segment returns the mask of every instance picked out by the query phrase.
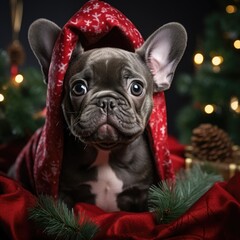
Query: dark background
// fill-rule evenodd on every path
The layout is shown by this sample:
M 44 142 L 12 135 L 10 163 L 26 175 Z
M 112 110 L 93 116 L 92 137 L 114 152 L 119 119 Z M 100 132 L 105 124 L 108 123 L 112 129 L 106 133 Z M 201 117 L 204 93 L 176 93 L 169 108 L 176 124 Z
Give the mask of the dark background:
M 181 23 L 185 27 L 188 34 L 188 43 L 186 51 L 179 65 L 175 74 L 175 81 L 178 74 L 182 72 L 192 73 L 194 71 L 193 62 L 193 55 L 197 45 L 198 38 L 202 38 L 204 30 L 204 19 L 210 12 L 214 10 L 216 3 L 214 0 L 193 1 L 185 0 L 129 0 L 105 0 L 110 4 L 118 9 L 132 21 L 145 39 L 154 31 L 163 24 L 174 21 Z M 33 0 L 23 0 L 23 14 L 22 25 L 19 37 L 20 42 L 22 43 L 26 52 L 26 60 L 23 67 L 30 66 L 38 67 L 38 63 L 30 49 L 27 39 L 27 33 L 29 25 L 35 20 L 39 18 L 46 18 L 53 21 L 61 27 L 65 24 L 68 20 L 88 0 L 43 0 L 39 1 Z M 176 89 L 174 80 L 172 87 L 166 91 L 166 97 L 168 113 L 168 129 L 169 133 L 177 138 L 178 134 L 176 126 L 175 116 L 188 99 L 183 96 L 179 96 Z M 10 0 L 1 0 L 0 15 L 0 49 L 6 49 L 11 42 L 12 38 L 10 7 Z

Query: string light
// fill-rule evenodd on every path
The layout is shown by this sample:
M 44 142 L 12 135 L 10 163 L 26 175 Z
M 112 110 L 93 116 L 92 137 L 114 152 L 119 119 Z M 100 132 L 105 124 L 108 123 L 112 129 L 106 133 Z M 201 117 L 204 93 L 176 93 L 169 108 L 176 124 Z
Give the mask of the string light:
M 237 11 L 237 7 L 233 5 L 227 5 L 225 10 L 226 10 L 227 13 L 231 14 L 236 12 Z
M 219 66 L 223 61 L 223 57 L 221 56 L 214 56 L 212 59 L 212 64 L 215 66 Z
M 186 158 L 185 161 L 185 169 L 190 169 L 192 165 L 192 161 L 193 162 L 191 158 Z
M 208 114 L 212 114 L 213 113 L 215 109 L 213 105 L 209 104 L 207 104 L 204 108 L 205 113 Z
M 15 79 L 14 79 L 17 84 L 18 82 L 18 84 L 23 82 L 24 79 L 22 75 L 21 74 L 17 74 L 15 77 Z
M 232 97 L 230 103 L 230 108 L 237 113 L 240 113 L 240 108 L 239 101 L 237 97 Z
M 204 59 L 204 56 L 200 53 L 196 53 L 194 56 L 194 60 L 195 64 L 199 65 L 203 63 Z
M 0 102 L 3 102 L 4 100 L 4 95 L 2 94 L 0 94 Z
M 233 177 L 237 169 L 237 165 L 233 163 L 232 163 L 230 164 L 229 165 L 229 177 Z
M 236 49 L 240 49 L 240 40 L 235 40 L 233 44 Z
M 235 111 L 237 109 L 239 105 L 238 99 L 235 97 L 234 96 L 231 100 L 230 105 L 231 109 Z

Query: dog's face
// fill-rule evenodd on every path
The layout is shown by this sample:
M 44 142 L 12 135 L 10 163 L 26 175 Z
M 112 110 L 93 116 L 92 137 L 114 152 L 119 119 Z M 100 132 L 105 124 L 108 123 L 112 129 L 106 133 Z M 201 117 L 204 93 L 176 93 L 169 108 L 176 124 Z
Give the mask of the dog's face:
M 151 73 L 138 54 L 114 48 L 101 48 L 95 50 L 74 54 L 65 79 L 65 89 L 63 103 L 62 105 L 65 118 L 72 133 L 86 143 L 95 144 L 102 148 L 110 148 L 119 144 L 124 144 L 133 140 L 143 132 L 152 109 L 153 82 Z
M 168 89 L 171 83 L 174 72 L 182 56 L 186 46 L 186 33 L 184 29 L 180 24 L 174 23 L 170 23 L 165 25 L 152 34 L 145 42 L 141 48 L 136 50 L 134 53 L 115 48 L 102 48 L 84 51 L 79 42 L 72 55 L 64 81 L 64 94 L 62 107 L 66 122 L 73 135 L 88 144 L 94 144 L 101 148 L 111 148 L 119 144 L 127 143 L 132 141 L 144 131 L 151 113 L 153 104 L 152 97 L 154 92 L 162 91 Z M 41 19 L 32 24 L 29 31 L 29 38 L 30 44 L 41 65 L 46 81 L 47 79 L 51 56 L 54 44 L 60 32 L 60 28 L 50 21 Z

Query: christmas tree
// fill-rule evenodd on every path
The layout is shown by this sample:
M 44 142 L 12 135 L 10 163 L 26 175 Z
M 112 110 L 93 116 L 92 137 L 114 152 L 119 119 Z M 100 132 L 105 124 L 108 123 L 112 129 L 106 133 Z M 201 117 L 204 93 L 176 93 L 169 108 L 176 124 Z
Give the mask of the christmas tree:
M 31 67 L 24 67 L 25 53 L 24 49 L 21 43 L 20 43 L 18 35 L 21 28 L 21 24 L 23 11 L 23 0 L 17 0 L 15 1 L 10 1 L 12 26 L 12 41 L 7 49 L 0 49 L 0 143 L 7 143 L 19 139 L 25 139 L 31 136 L 35 130 L 43 124 L 44 118 L 44 112 L 43 110 L 45 105 L 46 91 L 45 85 L 43 83 L 41 71 Z
M 177 123 L 180 141 L 184 143 L 190 143 L 191 140 L 192 130 L 200 124 L 205 123 L 211 123 L 225 130 L 229 135 L 235 144 L 240 144 L 240 24 L 240 0 L 218 0 L 215 11 L 211 12 L 206 18 L 204 31 L 197 44 L 197 48 L 193 57 L 195 68 L 194 74 L 189 74 L 185 73 L 181 74 L 177 80 L 177 91 L 181 94 L 189 96 L 190 100 L 188 105 L 181 109 L 177 118 Z
M 0 50 L 0 143 L 5 143 L 16 139 L 29 137 L 35 130 L 43 124 L 44 118 L 44 112 L 43 110 L 45 105 L 46 89 L 45 85 L 43 83 L 41 71 L 31 67 L 25 68 L 16 73 L 12 73 L 11 69 L 15 67 L 11 63 L 8 52 L 4 50 Z

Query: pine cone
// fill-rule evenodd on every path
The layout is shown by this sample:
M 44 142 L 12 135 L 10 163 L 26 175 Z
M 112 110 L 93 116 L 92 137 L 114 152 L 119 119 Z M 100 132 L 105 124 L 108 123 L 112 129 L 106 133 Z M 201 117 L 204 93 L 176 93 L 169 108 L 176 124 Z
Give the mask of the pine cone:
M 231 140 L 226 132 L 223 130 L 214 125 L 208 124 L 202 124 L 197 127 L 198 128 L 193 129 L 191 140 L 192 150 L 192 155 L 198 159 L 200 160 L 217 161 L 227 161 L 231 159 L 232 157 L 232 144 Z

